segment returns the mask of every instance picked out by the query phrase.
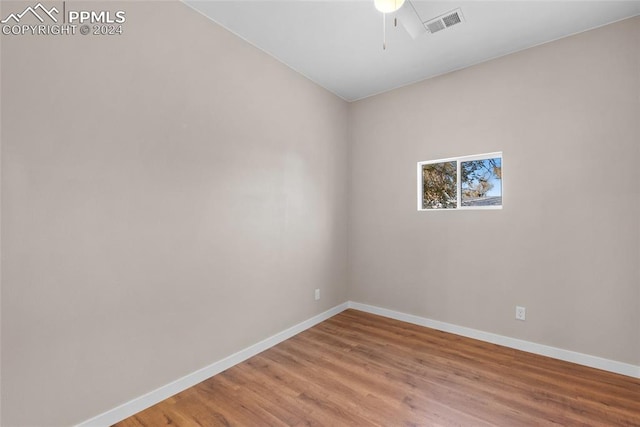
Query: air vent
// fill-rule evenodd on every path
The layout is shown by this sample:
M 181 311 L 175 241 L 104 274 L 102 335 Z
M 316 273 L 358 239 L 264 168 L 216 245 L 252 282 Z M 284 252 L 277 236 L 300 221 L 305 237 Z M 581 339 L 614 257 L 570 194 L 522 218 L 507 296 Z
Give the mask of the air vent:
M 441 19 L 437 19 L 437 20 L 425 23 L 428 29 L 431 33 L 434 33 L 442 30 L 446 28 L 444 23 Z
M 432 34 L 439 31 L 443 30 L 452 26 L 460 23 L 464 21 L 463 16 L 460 9 L 456 9 L 431 20 L 425 22 L 425 25 Z

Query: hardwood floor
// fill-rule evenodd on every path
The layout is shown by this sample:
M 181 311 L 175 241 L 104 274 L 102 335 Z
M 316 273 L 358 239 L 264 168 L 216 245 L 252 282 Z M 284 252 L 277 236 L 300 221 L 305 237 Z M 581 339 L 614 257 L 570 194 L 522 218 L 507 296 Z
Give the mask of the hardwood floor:
M 222 373 L 119 423 L 118 427 L 163 426 L 513 426 L 548 425 L 640 426 L 640 380 L 527 353 L 353 310 L 348 310 Z

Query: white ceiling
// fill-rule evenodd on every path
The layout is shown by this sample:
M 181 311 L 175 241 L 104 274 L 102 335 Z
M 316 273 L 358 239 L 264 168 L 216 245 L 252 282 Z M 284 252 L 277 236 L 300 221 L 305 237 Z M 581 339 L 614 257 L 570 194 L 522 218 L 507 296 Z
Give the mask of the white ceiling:
M 401 25 L 393 29 L 391 16 L 387 18 L 387 49 L 382 49 L 382 15 L 373 7 L 373 0 L 332 0 L 318 1 L 296 0 L 242 0 L 226 1 L 182 0 L 187 4 L 219 24 L 346 100 L 352 101 L 475 64 L 550 41 L 640 14 L 640 0 L 612 1 L 580 1 L 576 0 L 536 1 L 439 1 L 407 0 L 403 8 L 413 6 L 421 20 L 426 21 L 460 7 L 465 22 L 433 34 L 427 32 L 414 40 Z

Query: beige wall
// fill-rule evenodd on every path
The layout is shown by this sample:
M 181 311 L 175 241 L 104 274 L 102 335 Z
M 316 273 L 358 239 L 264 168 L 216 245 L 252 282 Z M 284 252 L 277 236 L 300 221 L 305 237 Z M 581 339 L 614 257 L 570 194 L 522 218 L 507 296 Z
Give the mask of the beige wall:
M 564 39 L 351 104 L 350 299 L 473 328 L 633 364 L 640 365 L 640 81 L 640 17 Z M 494 211 L 416 212 L 416 161 L 492 152 L 504 151 L 504 210 Z M 515 321 L 515 304 L 527 307 L 527 321 Z
M 109 37 L 2 37 L 2 380 L 3 426 L 30 425 L 51 426 L 78 423 L 203 367 L 347 300 L 347 233 L 347 104 L 178 2 L 108 2 L 103 8 L 127 11 L 125 35 Z M 25 7 L 3 1 L 2 12 Z M 314 288 L 322 288 L 322 300 L 314 301 Z M 86 9 L 100 9 L 100 4 L 89 3 Z

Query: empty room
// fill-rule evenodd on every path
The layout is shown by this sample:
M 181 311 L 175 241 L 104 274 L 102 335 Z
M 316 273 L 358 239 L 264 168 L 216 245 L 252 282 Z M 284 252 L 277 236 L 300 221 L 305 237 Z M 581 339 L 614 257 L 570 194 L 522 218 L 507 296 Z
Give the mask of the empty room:
M 607 1 L 243 0 L 74 1 L 0 1 L 0 423 L 1 427 L 308 426 L 640 426 L 640 0 Z

